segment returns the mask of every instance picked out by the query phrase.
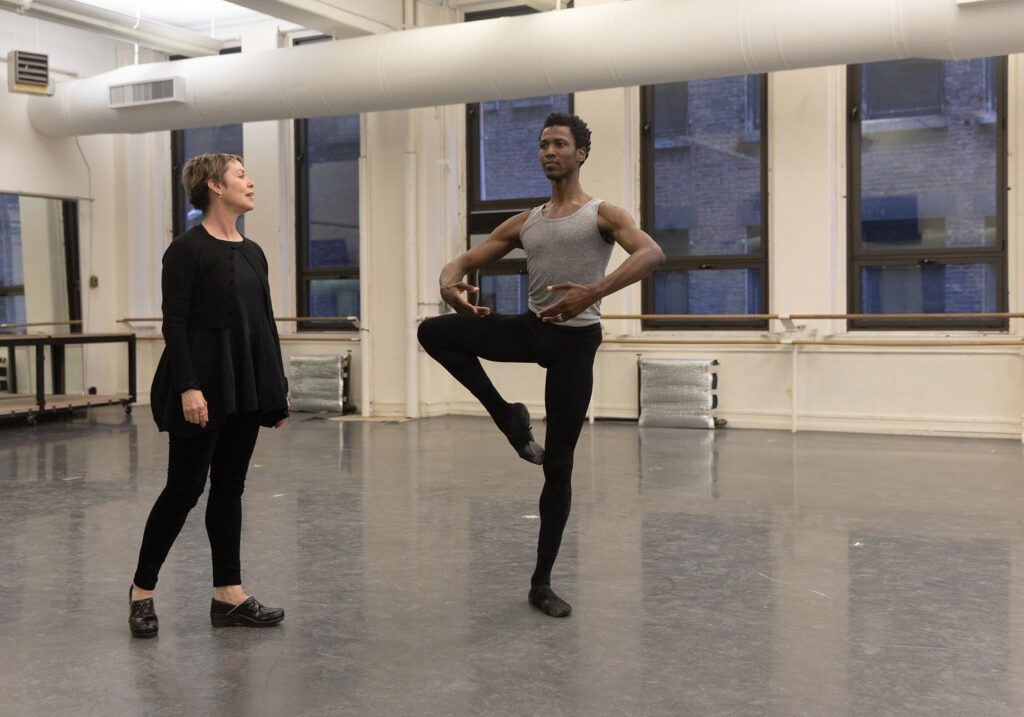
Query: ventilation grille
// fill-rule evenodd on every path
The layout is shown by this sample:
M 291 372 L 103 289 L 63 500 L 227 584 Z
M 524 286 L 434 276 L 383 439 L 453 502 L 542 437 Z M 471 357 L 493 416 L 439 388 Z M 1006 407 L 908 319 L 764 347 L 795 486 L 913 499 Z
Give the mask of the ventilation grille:
M 48 55 L 15 50 L 8 53 L 8 91 L 35 94 L 50 94 L 49 88 Z
M 123 108 L 163 103 L 177 103 L 184 102 L 184 78 L 178 77 L 144 82 L 110 86 L 108 107 L 113 108 Z

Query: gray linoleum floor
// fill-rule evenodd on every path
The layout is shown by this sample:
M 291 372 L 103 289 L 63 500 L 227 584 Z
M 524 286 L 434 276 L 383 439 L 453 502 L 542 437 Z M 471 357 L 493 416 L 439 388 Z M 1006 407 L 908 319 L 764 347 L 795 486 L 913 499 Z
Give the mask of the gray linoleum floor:
M 525 602 L 535 545 L 540 470 L 518 459 L 486 420 L 459 416 L 406 422 L 331 422 L 302 415 L 287 429 L 262 433 L 246 492 L 243 553 L 246 587 L 264 602 L 287 608 L 280 628 L 215 630 L 208 624 L 209 559 L 201 511 L 194 511 L 164 569 L 156 600 L 162 630 L 157 640 L 135 641 L 128 634 L 126 594 L 145 517 L 163 482 L 167 444 L 141 406 L 129 420 L 116 409 L 99 409 L 71 420 L 0 426 L 0 715 L 113 715 L 607 716 L 650 715 L 1000 716 L 1024 714 L 1024 456 L 1020 442 L 722 430 L 641 429 L 627 422 L 586 426 L 577 452 L 573 510 L 553 584 L 576 609 L 566 621 L 547 618 Z

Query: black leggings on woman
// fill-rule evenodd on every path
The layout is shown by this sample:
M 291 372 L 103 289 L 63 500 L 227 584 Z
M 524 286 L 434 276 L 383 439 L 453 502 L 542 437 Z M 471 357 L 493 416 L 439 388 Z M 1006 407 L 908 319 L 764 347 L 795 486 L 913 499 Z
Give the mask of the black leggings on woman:
M 598 323 L 583 327 L 570 327 L 544 322 L 530 312 L 520 315 L 495 315 L 476 317 L 451 314 L 429 319 L 420 324 L 418 337 L 426 352 L 441 364 L 480 401 L 499 427 L 503 426 L 509 405 L 498 392 L 484 370 L 479 359 L 501 362 L 536 363 L 547 369 L 545 389 L 546 424 L 543 467 L 545 482 L 540 498 L 540 525 L 537 568 L 532 578 L 532 585 L 548 585 L 570 510 L 573 455 L 591 398 L 594 356 L 601 342 L 602 332 Z
M 213 583 L 215 587 L 241 584 L 240 543 L 242 513 L 241 504 L 245 478 L 260 426 L 260 415 L 256 412 L 229 415 L 221 426 L 190 437 L 170 435 L 169 459 L 167 484 L 154 504 L 145 527 L 134 584 L 145 590 L 155 590 L 159 571 L 192 508 L 196 505 L 204 490 L 208 473 L 210 478 L 210 491 L 206 509 L 205 522 L 211 548 L 213 568 Z

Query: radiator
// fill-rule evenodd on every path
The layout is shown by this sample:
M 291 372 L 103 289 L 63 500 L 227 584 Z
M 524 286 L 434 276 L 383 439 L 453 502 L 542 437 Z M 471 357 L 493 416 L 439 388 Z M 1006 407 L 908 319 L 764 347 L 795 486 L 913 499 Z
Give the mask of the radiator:
M 639 362 L 639 384 L 640 426 L 650 426 L 696 428 L 715 428 L 715 420 L 711 412 L 718 404 L 714 392 L 717 387 L 717 375 L 714 369 L 719 361 L 711 359 L 648 358 L 640 357 Z
M 289 384 L 291 407 L 293 411 L 319 412 L 325 411 L 343 413 L 348 409 L 348 387 L 350 352 L 342 355 L 314 356 L 292 356 L 289 360 L 290 377 Z

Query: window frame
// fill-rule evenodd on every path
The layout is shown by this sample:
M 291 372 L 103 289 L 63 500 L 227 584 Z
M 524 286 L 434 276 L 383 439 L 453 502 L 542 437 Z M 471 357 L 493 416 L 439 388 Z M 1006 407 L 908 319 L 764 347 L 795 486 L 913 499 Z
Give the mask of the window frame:
M 656 272 L 719 269 L 759 269 L 761 273 L 760 299 L 763 315 L 769 312 L 769 254 L 768 147 L 768 74 L 752 75 L 758 79 L 760 91 L 758 127 L 753 127 L 749 101 L 745 110 L 744 129 L 739 136 L 740 142 L 749 141 L 756 136 L 760 142 L 760 250 L 757 254 L 695 255 L 684 257 L 666 257 L 665 262 L 657 268 Z M 654 132 L 653 85 L 641 86 L 640 105 L 641 184 L 641 227 L 653 236 L 655 203 Z M 769 321 L 761 318 L 715 319 L 646 319 L 641 320 L 641 330 L 667 331 L 672 330 L 767 330 Z M 655 302 L 655 282 L 653 273 L 642 281 L 642 310 L 645 315 L 653 315 Z M 687 87 L 688 102 L 692 98 Z
M 363 256 L 356 267 L 323 268 L 309 267 L 308 236 L 309 190 L 307 157 L 308 151 L 308 118 L 298 118 L 293 121 L 294 137 L 294 180 L 296 261 L 295 265 L 297 314 L 300 318 L 309 316 L 309 304 L 308 283 L 317 280 L 353 280 L 362 281 L 361 272 Z M 351 332 L 358 331 L 359 316 L 356 321 L 296 321 L 296 330 L 300 332 L 318 332 L 336 331 Z M 331 40 L 331 36 L 317 35 L 293 39 L 293 45 L 309 44 Z M 360 158 L 362 155 L 362 131 L 363 119 L 360 113 Z M 360 314 L 365 310 L 361 305 Z M 358 187 L 357 191 L 362 191 L 363 187 Z M 360 225 L 360 235 L 364 231 Z
M 996 312 L 1006 312 L 1008 304 L 1008 182 L 1007 127 L 1008 63 L 1006 55 L 987 59 L 996 63 L 995 131 L 996 135 L 996 241 L 994 247 L 936 248 L 866 251 L 861 248 L 862 158 L 862 124 L 866 119 L 861 114 L 863 65 L 849 65 L 847 71 L 847 310 L 851 314 L 861 314 L 862 290 L 860 278 L 862 268 L 877 266 L 917 266 L 988 263 L 996 265 Z M 895 331 L 900 330 L 948 330 L 1007 331 L 1009 324 L 1006 318 L 973 319 L 969 318 L 943 318 L 943 314 L 936 314 L 935 318 L 897 319 L 856 318 L 847 320 L 847 329 L 852 331 L 867 330 Z

